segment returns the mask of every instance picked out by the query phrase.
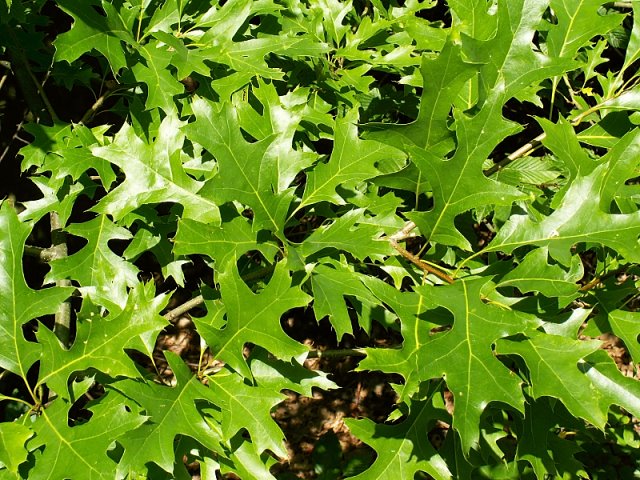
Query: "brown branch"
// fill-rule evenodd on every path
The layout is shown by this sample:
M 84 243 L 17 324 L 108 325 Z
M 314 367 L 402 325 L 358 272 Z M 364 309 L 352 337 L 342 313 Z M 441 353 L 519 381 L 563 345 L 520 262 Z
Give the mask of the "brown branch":
M 455 283 L 452 277 L 422 260 L 418 257 L 409 252 L 404 247 L 400 246 L 398 242 L 411 236 L 410 233 L 416 226 L 414 222 L 408 222 L 402 229 L 389 237 L 388 238 L 389 242 L 393 248 L 401 254 L 405 258 L 425 272 L 430 273 L 445 281 L 450 284 Z

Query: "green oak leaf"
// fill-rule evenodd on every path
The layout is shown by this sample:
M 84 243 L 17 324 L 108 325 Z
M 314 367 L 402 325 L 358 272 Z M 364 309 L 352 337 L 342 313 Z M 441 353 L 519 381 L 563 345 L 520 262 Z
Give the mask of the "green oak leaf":
M 67 396 L 67 380 L 73 373 L 93 368 L 113 377 L 121 375 L 137 378 L 139 373 L 133 361 L 126 353 L 125 349 L 134 349 L 151 355 L 158 334 L 167 324 L 167 320 L 158 315 L 168 300 L 166 295 L 154 296 L 155 290 L 153 283 L 144 284 L 138 283 L 129 294 L 125 308 L 120 311 L 114 311 L 105 317 L 100 316 L 98 309 L 90 305 L 89 301 L 85 299 L 83 309 L 78 315 L 77 331 L 73 345 L 68 350 L 64 350 L 52 332 L 46 328 L 41 328 L 38 333 L 38 338 L 42 344 L 43 352 L 40 371 L 40 384 L 46 384 L 63 398 Z
M 591 39 L 598 35 L 604 35 L 619 25 L 624 16 L 616 14 L 600 14 L 603 2 L 599 0 L 551 0 L 550 5 L 555 17 L 555 23 L 549 26 L 546 42 L 548 54 L 555 58 L 575 58 L 581 48 L 588 45 Z M 552 83 L 552 92 L 551 101 L 554 102 L 557 86 L 560 81 L 560 77 L 554 77 Z
M 217 280 L 220 284 L 220 291 L 223 307 L 226 313 L 226 323 L 222 329 L 218 328 L 219 312 L 211 311 L 212 320 L 208 321 L 207 317 L 193 319 L 200 334 L 209 347 L 214 357 L 225 362 L 232 368 L 247 378 L 251 378 L 251 372 L 243 355 L 243 350 L 246 342 L 261 346 L 280 359 L 296 359 L 302 361 L 306 356 L 308 349 L 285 334 L 280 325 L 280 317 L 287 311 L 293 308 L 306 306 L 312 298 L 301 291 L 300 286 L 293 286 L 285 261 L 277 263 L 270 281 L 259 293 L 254 293 L 242 280 L 234 264 L 219 272 Z
M 145 103 L 146 109 L 161 108 L 167 114 L 176 113 L 176 107 L 172 96 L 184 93 L 184 87 L 171 73 L 168 68 L 171 62 L 174 53 L 155 40 L 144 45 L 138 47 L 138 51 L 144 60 L 144 62 L 137 62 L 132 66 L 131 70 L 136 80 L 144 83 L 147 87 L 147 98 Z
M 166 279 L 171 274 L 180 285 L 184 275 L 181 270 L 181 265 L 189 262 L 185 260 L 175 260 L 172 252 L 173 244 L 172 235 L 175 233 L 178 219 L 176 212 L 182 210 L 177 206 L 173 207 L 168 215 L 160 215 L 158 211 L 151 206 L 143 206 L 125 217 L 122 222 L 135 232 L 131 241 L 122 254 L 125 259 L 131 262 L 135 261 L 145 254 L 152 253 L 162 268 L 163 275 Z
M 138 404 L 147 416 L 147 421 L 135 429 L 131 429 L 119 437 L 118 441 L 124 448 L 124 453 L 117 467 L 117 479 L 125 478 L 127 474 L 146 473 L 145 463 L 152 462 L 167 472 L 173 473 L 175 453 L 174 452 L 176 435 L 187 435 L 215 452 L 221 452 L 220 444 L 222 440 L 218 428 L 209 424 L 201 414 L 202 403 L 208 403 L 224 409 L 224 399 L 214 395 L 213 390 L 204 386 L 177 355 L 169 350 L 164 353 L 175 378 L 175 384 L 171 387 L 148 380 L 144 381 L 127 379 L 113 383 L 106 387 L 108 391 L 112 390 Z
M 574 129 L 568 121 L 562 118 L 555 124 L 546 119 L 538 118 L 537 120 L 544 131 L 545 137 L 542 141 L 545 147 L 551 150 L 563 164 L 569 174 L 567 179 L 571 181 L 580 175 L 588 175 L 598 165 L 580 145 L 579 140 L 575 133 Z
M 356 258 L 363 260 L 368 257 L 372 259 L 382 259 L 394 253 L 387 238 L 380 238 L 384 232 L 376 225 L 363 223 L 367 218 L 364 213 L 365 209 L 353 209 L 341 215 L 331 223 L 318 228 L 300 244 L 299 250 L 303 256 L 308 257 L 324 249 L 335 249 L 349 252 Z
M 478 278 L 440 287 L 425 286 L 420 289 L 432 302 L 449 310 L 455 316 L 451 330 L 434 335 L 418 354 L 423 359 L 419 362 L 418 370 L 422 378 L 444 377 L 454 397 L 455 408 L 452 425 L 460 434 L 463 451 L 468 452 L 470 448 L 476 446 L 479 436 L 478 428 L 481 414 L 489 402 L 503 402 L 519 410 L 523 409 L 524 402 L 520 389 L 520 380 L 496 359 L 492 346 L 499 339 L 521 332 L 538 323 L 537 320 L 506 309 L 482 302 L 481 291 L 488 279 Z
M 623 340 L 634 362 L 640 363 L 640 345 L 638 340 L 640 337 L 640 312 L 625 311 L 618 309 L 605 313 L 612 332 L 614 334 Z
M 125 181 L 109 192 L 92 210 L 101 213 L 112 215 L 115 221 L 120 220 L 126 215 L 142 205 L 169 201 L 182 204 L 184 208 L 184 217 L 205 222 L 220 223 L 218 205 L 198 193 L 204 185 L 186 174 L 182 165 L 182 148 L 185 138 L 181 130 L 183 123 L 176 116 L 167 115 L 160 125 L 156 138 L 149 142 L 138 136 L 133 128 L 126 122 L 115 136 L 113 143 L 105 146 L 91 148 L 93 154 L 118 166 L 126 176 Z
M 291 184 L 300 171 L 310 166 L 313 161 L 318 159 L 318 155 L 314 152 L 294 148 L 294 138 L 304 117 L 309 99 L 309 88 L 299 88 L 283 96 L 279 96 L 274 85 L 257 79 L 258 86 L 251 89 L 251 93 L 255 95 L 262 105 L 262 114 L 258 113 L 240 94 L 234 96 L 234 104 L 238 113 L 238 119 L 241 126 L 247 133 L 258 140 L 275 136 L 269 146 L 265 155 L 264 162 L 265 168 L 273 168 L 277 173 L 276 187 L 278 192 L 284 192 Z
M 26 380 L 29 369 L 40 357 L 41 350 L 40 345 L 26 340 L 23 331 L 23 325 L 37 317 L 54 314 L 58 308 L 71 294 L 73 288 L 54 287 L 38 290 L 31 289 L 26 283 L 23 270 L 23 253 L 26 240 L 33 228 L 34 222 L 20 222 L 15 210 L 8 201 L 0 202 L 0 354 L 0 367 L 21 376 Z
M 308 175 L 305 189 L 301 202 L 296 209 L 296 212 L 305 206 L 323 201 L 329 202 L 341 205 L 345 203 L 343 198 L 336 192 L 337 187 L 348 188 L 359 182 L 381 175 L 397 171 L 403 168 L 406 162 L 406 155 L 399 150 L 383 143 L 372 140 L 361 140 L 358 136 L 358 128 L 356 124 L 358 117 L 358 109 L 349 109 L 345 115 L 336 119 L 334 146 L 329 160 L 325 163 L 318 164 Z
M 160 31 L 155 31 L 152 36 L 170 48 L 173 54 L 168 64 L 177 69 L 176 78 L 182 79 L 194 73 L 197 73 L 204 76 L 209 76 L 211 73 L 211 67 L 206 65 L 205 61 L 210 60 L 217 50 L 214 46 L 210 47 L 186 48 L 185 38 L 178 38 L 172 34 Z
M 145 36 L 160 31 L 171 31 L 171 27 L 180 21 L 184 9 L 186 5 L 178 0 L 166 0 L 162 2 L 151 2 L 145 1 L 144 3 L 146 6 L 145 11 L 149 11 L 151 17 L 148 23 L 144 28 Z
M 453 477 L 447 465 L 426 437 L 427 433 L 432 429 L 436 421 L 444 415 L 427 400 L 411 402 L 409 414 L 400 422 L 392 425 L 382 424 L 377 424 L 368 418 L 358 419 L 345 419 L 346 424 L 355 436 L 376 450 L 377 457 L 373 464 L 366 470 L 358 475 L 347 478 L 357 480 L 374 479 L 381 480 L 407 479 L 414 478 L 417 472 L 425 472 L 435 479 L 452 479 Z
M 278 390 L 286 387 L 284 383 L 280 383 L 280 388 L 274 389 L 272 384 L 264 387 L 259 384 L 255 385 L 248 385 L 240 375 L 228 370 L 224 370 L 208 378 L 210 388 L 214 397 L 224 402 L 225 408 L 219 414 L 220 427 L 223 438 L 227 441 L 231 440 L 237 433 L 245 429 L 249 432 L 253 443 L 258 451 L 269 450 L 283 459 L 287 454 L 284 444 L 284 434 L 270 414 L 272 408 L 287 397 Z
M 8 472 L 15 476 L 15 478 L 20 478 L 18 474 L 18 467 L 27 460 L 28 452 L 25 446 L 26 442 L 35 434 L 28 426 L 13 422 L 4 422 L 0 424 L 0 461 L 4 466 Z
M 112 392 L 108 393 L 85 407 L 93 414 L 88 422 L 73 426 L 68 426 L 68 413 L 71 406 L 64 399 L 58 399 L 45 409 L 30 427 L 36 434 L 28 444 L 31 449 L 44 446 L 44 451 L 36 453 L 35 467 L 29 471 L 28 478 L 37 480 L 57 478 L 86 479 L 114 479 L 118 465 L 106 452 L 120 436 L 137 428 L 144 423 L 147 417 L 132 409 L 133 403 Z
M 374 131 L 370 134 L 371 138 L 395 145 L 401 148 L 406 145 L 414 145 L 423 149 L 427 149 L 435 155 L 444 156 L 454 148 L 454 134 L 449 125 L 450 111 L 455 98 L 467 82 L 478 70 L 478 66 L 474 64 L 463 60 L 461 47 L 449 41 L 444 46 L 439 55 L 433 59 L 425 55 L 422 59 L 421 70 L 424 86 L 420 102 L 419 114 L 415 121 L 406 125 L 386 125 L 382 131 Z
M 613 360 L 604 350 L 600 349 L 587 356 L 585 363 L 580 363 L 579 368 L 589 380 L 598 393 L 600 399 L 599 406 L 605 416 L 611 405 L 619 405 L 636 418 L 640 415 L 640 383 L 637 379 L 628 377 L 622 374 Z M 597 426 L 603 429 L 604 423 Z
M 621 14 L 601 14 L 600 10 L 604 2 L 600 0 L 550 0 L 550 6 L 556 18 L 556 22 L 550 26 L 546 41 L 548 52 L 552 57 L 563 57 L 574 58 L 580 48 L 588 44 L 591 39 L 598 35 L 604 35 L 612 29 L 618 26 L 623 18 Z
M 558 415 L 565 409 L 560 405 L 556 405 L 557 400 L 547 397 L 543 397 L 536 400 L 529 399 L 525 405 L 525 414 L 522 422 L 521 431 L 516 431 L 518 437 L 517 458 L 529 462 L 533 468 L 538 478 L 543 478 L 550 475 L 556 475 L 562 478 L 577 478 L 589 476 L 583 470 L 581 464 L 575 459 L 574 454 L 583 450 L 573 441 L 561 438 L 557 433 Z
M 566 302 L 570 301 L 579 288 L 578 282 L 584 275 L 582 263 L 578 256 L 572 257 L 570 270 L 566 271 L 558 265 L 549 265 L 548 260 L 548 253 L 546 248 L 538 248 L 527 254 L 521 263 L 520 263 L 497 282 L 497 287 L 514 286 L 524 293 L 535 291 L 551 298 L 558 297 L 569 297 Z
M 270 262 L 278 252 L 277 246 L 271 242 L 259 240 L 260 235 L 253 231 L 249 222 L 243 216 L 237 216 L 228 221 L 223 221 L 218 227 L 183 218 L 179 220 L 178 230 L 175 236 L 173 252 L 177 255 L 202 254 L 206 255 L 215 261 L 217 268 L 223 269 L 231 259 L 238 258 L 250 250 L 260 250 Z
M 122 46 L 122 41 L 132 45 L 135 41 L 125 21 L 110 3 L 103 1 L 93 0 L 85 2 L 77 2 L 73 0 L 60 0 L 57 5 L 74 18 L 72 28 L 67 32 L 58 35 L 54 43 L 56 50 L 56 59 L 66 61 L 70 63 L 76 60 L 83 54 L 95 49 L 107 58 L 113 71 L 117 72 L 126 65 L 125 51 Z M 104 9 L 106 15 L 104 16 L 99 13 L 100 9 Z
M 471 116 L 454 109 L 455 127 L 458 147 L 451 159 L 444 159 L 436 153 L 415 146 L 408 148 L 413 160 L 433 187 L 434 206 L 429 212 L 412 212 L 406 216 L 416 223 L 427 240 L 470 250 L 471 246 L 454 225 L 455 217 L 481 204 L 510 205 L 513 201 L 525 198 L 524 194 L 516 189 L 484 176 L 482 170 L 485 161 L 497 145 L 507 137 L 520 129 L 502 116 L 501 106 L 524 89 L 535 83 L 563 72 L 573 66 L 572 61 L 554 60 L 532 50 L 532 40 L 546 7 L 545 0 L 500 1 L 497 8 L 498 28 L 494 36 L 484 42 L 469 37 L 462 42 L 463 50 L 469 59 L 483 64 L 480 68 L 480 83 L 478 112 Z M 455 103 L 453 97 L 449 104 Z
M 222 457 L 218 457 L 219 462 L 210 462 L 211 466 L 201 464 L 201 471 L 203 474 L 203 478 L 215 478 L 215 472 L 219 470 L 222 474 L 232 473 L 236 475 L 240 478 L 256 478 L 262 480 L 277 480 L 269 470 L 269 465 L 265 464 L 264 458 L 273 459 L 259 451 L 255 444 L 244 438 L 242 434 L 238 434 L 231 442 L 231 449 L 226 453 L 229 459 Z
M 486 3 L 480 0 L 450 0 L 448 3 L 451 9 L 452 19 L 452 26 L 457 38 L 462 33 L 474 39 L 482 40 L 486 40 L 492 36 L 495 32 L 497 19 L 487 7 Z
M 285 389 L 293 391 L 310 398 L 313 394 L 312 388 L 319 388 L 323 390 L 329 390 L 339 388 L 335 383 L 327 378 L 327 374 L 321 371 L 310 370 L 295 362 L 287 362 L 273 358 L 267 351 L 259 347 L 254 347 L 248 360 L 250 365 L 251 371 L 256 382 L 260 386 L 276 391 L 281 391 Z
M 357 298 L 361 302 L 373 307 L 378 305 L 377 299 L 363 283 L 357 274 L 350 268 L 343 263 L 336 262 L 331 264 L 325 263 L 315 266 L 311 276 L 311 283 L 314 295 L 313 309 L 317 320 L 328 317 L 336 333 L 339 342 L 346 333 L 354 333 L 351 320 L 345 300 L 345 296 Z M 359 325 L 367 332 L 370 328 L 370 319 L 360 317 Z
M 621 111 L 613 111 L 603 116 L 601 120 L 577 134 L 579 141 L 586 144 L 606 148 L 611 148 L 627 133 L 635 127 L 629 119 L 628 113 Z
M 400 321 L 400 329 L 403 339 L 402 348 L 365 348 L 366 358 L 361 361 L 358 368 L 364 370 L 377 370 L 388 373 L 399 373 L 405 380 L 404 386 L 399 392 L 399 400 L 403 401 L 407 399 L 418 390 L 423 379 L 420 375 L 419 355 L 423 347 L 430 340 L 430 330 L 440 324 L 430 321 L 425 312 L 430 308 L 436 307 L 418 291 L 414 292 L 403 292 L 377 279 L 365 276 L 362 281 L 375 296 L 392 310 Z
M 635 62 L 640 56 L 640 5 L 637 3 L 632 3 L 633 11 L 633 17 L 634 21 L 632 30 L 630 36 L 628 45 L 626 50 L 624 64 L 621 70 L 622 73 Z
M 114 224 L 106 215 L 100 215 L 87 222 L 72 224 L 65 228 L 65 232 L 87 239 L 89 243 L 75 254 L 50 262 L 51 269 L 45 278 L 46 283 L 64 279 L 70 279 L 78 282 L 83 295 L 91 297 L 94 302 L 100 303 L 110 308 L 114 305 L 121 309 L 125 306 L 127 299 L 127 289 L 138 284 L 138 269 L 131 263 L 126 261 L 114 253 L 109 246 L 109 242 L 113 240 L 127 240 L 131 238 L 131 233 L 127 230 Z
M 49 153 L 64 148 L 67 144 L 69 139 L 72 135 L 72 126 L 66 123 L 59 122 L 50 126 L 33 123 L 27 123 L 23 128 L 34 137 L 33 141 L 20 149 L 19 153 L 23 158 L 21 165 L 21 170 L 27 170 L 31 167 L 35 166 L 39 169 L 44 165 Z
M 216 158 L 219 168 L 219 173 L 207 183 L 200 193 L 205 198 L 210 198 L 220 204 L 233 201 L 239 201 L 249 206 L 255 214 L 253 225 L 254 230 L 267 229 L 277 233 L 283 232 L 285 218 L 291 202 L 291 195 L 289 191 L 275 193 L 278 183 L 278 172 L 265 158 L 270 145 L 275 139 L 274 134 L 252 144 L 245 140 L 240 129 L 236 108 L 227 102 L 219 111 L 212 102 L 199 98 L 194 100 L 192 106 L 196 119 L 193 123 L 186 125 L 183 129 L 189 139 L 198 142 Z
M 630 261 L 640 261 L 638 238 L 640 234 L 640 211 L 627 214 L 610 213 L 610 207 L 617 191 L 624 184 L 624 180 L 633 177 L 640 149 L 640 145 L 637 140 L 640 132 L 634 130 L 622 138 L 589 174 L 577 176 L 568 186 L 556 209 L 538 221 L 524 215 L 514 215 L 503 226 L 485 251 L 501 251 L 509 253 L 521 245 L 535 245 L 547 247 L 551 256 L 565 265 L 571 262 L 570 248 L 577 243 L 584 242 L 600 244 L 614 249 Z
M 259 76 L 263 78 L 281 80 L 285 74 L 279 69 L 269 67 L 264 57 L 269 54 L 278 54 L 293 57 L 303 57 L 307 56 L 314 57 L 327 53 L 330 49 L 327 45 L 316 40 L 305 36 L 297 36 L 288 32 L 277 35 L 267 35 L 262 38 L 254 38 L 239 42 L 231 42 L 220 45 L 216 50 L 216 61 L 227 65 L 237 72 L 242 73 L 246 72 L 252 76 Z
M 600 341 L 581 341 L 531 330 L 525 337 L 514 339 L 500 339 L 496 345 L 496 351 L 500 354 L 515 354 L 523 358 L 529 370 L 530 385 L 528 389 L 532 397 L 539 398 L 544 396 L 558 398 L 575 417 L 583 418 L 602 430 L 607 421 L 607 412 L 611 404 L 618 404 L 634 414 L 640 411 L 640 386 L 638 382 L 622 375 L 606 352 L 600 350 Z
M 94 169 L 98 172 L 102 184 L 107 188 L 115 181 L 116 177 L 108 161 L 93 156 L 87 151 L 88 147 L 98 145 L 102 141 L 103 127 L 98 127 L 90 129 L 83 125 L 75 125 L 75 126 L 56 124 L 50 127 L 37 124 L 27 124 L 24 128 L 35 137 L 34 141 L 20 150 L 20 154 L 24 157 L 21 167 L 25 170 L 32 166 L 36 166 L 38 172 L 52 172 L 47 186 L 58 190 L 62 187 L 67 176 L 76 182 L 88 169 Z
M 417 288 L 414 294 L 396 292 L 392 287 L 367 282 L 374 293 L 400 317 L 404 342 L 401 350 L 366 348 L 367 357 L 358 368 L 400 373 L 406 380 L 405 388 L 411 393 L 416 390 L 420 382 L 433 378 L 444 377 L 450 390 L 454 396 L 455 408 L 452 425 L 460 434 L 463 450 L 467 452 L 478 445 L 480 417 L 483 411 L 490 402 L 497 401 L 505 403 L 519 410 L 523 410 L 524 402 L 518 378 L 496 359 L 492 346 L 498 339 L 525 331 L 528 327 L 537 325 L 538 321 L 528 316 L 482 301 L 481 291 L 487 282 L 487 277 L 468 280 L 458 280 L 454 284 L 434 287 L 426 285 Z M 454 320 L 450 330 L 432 335 L 430 331 L 433 326 L 421 319 L 429 317 L 429 311 L 441 306 L 453 314 Z
M 595 351 L 600 347 L 600 341 L 580 341 L 561 336 L 548 334 L 537 331 L 529 331 L 524 337 L 513 339 L 501 339 L 496 344 L 496 352 L 502 355 L 509 354 L 516 354 L 523 358 L 529 369 L 530 384 L 529 393 L 534 399 L 546 396 L 560 399 L 569 411 L 575 416 L 586 420 L 595 425 L 602 427 L 606 421 L 606 413 L 599 405 L 597 393 L 588 379 L 578 367 L 578 362 L 584 362 L 584 358 Z

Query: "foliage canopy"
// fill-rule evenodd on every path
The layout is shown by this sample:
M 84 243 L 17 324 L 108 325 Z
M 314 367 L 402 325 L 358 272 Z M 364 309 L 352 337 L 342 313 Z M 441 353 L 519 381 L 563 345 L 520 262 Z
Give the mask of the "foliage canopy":
M 183 457 L 198 463 L 203 479 L 233 472 L 241 478 L 275 478 L 271 465 L 287 456 L 284 435 L 270 414 L 289 390 L 305 395 L 338 387 L 325 373 L 303 367 L 311 348 L 287 335 L 283 320 L 293 311 L 329 320 L 337 341 L 371 336 L 375 326 L 394 333 L 402 342 L 359 343 L 359 371 L 379 371 L 396 377 L 397 409 L 386 423 L 347 418 L 348 429 L 377 453 L 372 463 L 343 475 L 361 479 L 434 478 L 570 478 L 609 475 L 586 454 L 609 441 L 635 462 L 640 441 L 629 422 L 640 415 L 640 384 L 620 371 L 595 338 L 609 334 L 621 339 L 633 365 L 640 362 L 638 301 L 640 109 L 640 4 L 594 0 L 407 0 L 191 0 L 0 0 L 0 52 L 22 89 L 32 116 L 24 128 L 33 138 L 21 151 L 22 169 L 42 193 L 17 207 L 7 200 L 0 205 L 0 367 L 5 378 L 19 379 L 20 389 L 0 391 L 6 417 L 0 425 L 0 478 L 189 478 Z M 187 307 L 205 307 L 193 320 L 202 345 L 198 364 L 190 366 L 171 350 L 163 353 L 172 379 L 158 375 L 156 338 L 177 316 L 168 291 L 142 275 L 149 258 L 164 280 L 192 298 Z M 63 113 L 42 85 L 44 77 L 58 91 L 94 91 L 96 102 L 79 118 Z M 24 256 L 35 254 L 50 265 L 39 286 L 30 282 Z M 52 217 L 51 245 L 38 250 L 35 232 Z M 57 24 L 52 44 L 43 41 L 55 18 L 69 23 L 68 30 Z M 429 433 L 439 428 L 447 431 L 443 445 L 432 444 Z M 212 278 L 192 274 L 195 263 L 213 269 Z

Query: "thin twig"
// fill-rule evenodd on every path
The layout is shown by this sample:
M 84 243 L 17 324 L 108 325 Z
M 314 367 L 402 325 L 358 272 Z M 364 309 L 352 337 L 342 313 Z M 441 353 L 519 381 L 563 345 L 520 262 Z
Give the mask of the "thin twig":
M 401 240 L 409 238 L 411 232 L 416 226 L 414 222 L 407 222 L 403 228 L 388 238 L 389 242 L 393 248 L 401 254 L 405 258 L 425 272 L 430 273 L 445 281 L 450 284 L 454 284 L 454 280 L 449 275 L 430 265 L 416 256 L 409 252 L 397 243 Z
M 327 350 L 310 350 L 308 353 L 307 358 L 345 357 L 347 356 L 360 357 L 365 357 L 367 354 L 360 349 L 331 349 Z
M 633 2 L 629 1 L 622 1 L 618 2 L 612 2 L 610 5 L 616 8 L 630 9 L 633 8 Z
M 117 89 L 113 88 L 111 89 L 107 89 L 94 103 L 85 113 L 81 119 L 79 123 L 84 124 L 90 120 L 91 118 L 104 103 L 106 99 L 110 97 Z
M 59 119 L 49 100 L 47 95 L 43 88 L 43 84 L 40 83 L 33 73 L 29 65 L 25 61 L 26 70 L 35 85 L 38 92 L 51 118 L 54 122 L 58 122 Z
M 204 298 L 202 295 L 198 295 L 177 307 L 164 314 L 164 318 L 171 322 L 192 309 L 204 303 Z
M 542 141 L 546 136 L 546 134 L 542 133 L 529 142 L 519 148 L 504 159 L 499 162 L 495 164 L 490 168 L 484 172 L 486 176 L 490 176 L 494 174 L 503 168 L 510 163 L 519 158 L 527 155 L 530 153 L 540 145 Z
M 3 152 L 0 155 L 0 164 L 9 151 L 14 141 L 14 140 L 19 139 L 19 134 L 23 126 L 24 122 L 24 120 L 22 120 L 17 126 L 15 133 L 9 141 Z M 26 116 L 26 111 L 25 114 Z
M 44 248 L 35 246 L 25 245 L 24 252 L 28 256 L 36 258 L 42 262 L 47 263 L 57 258 L 57 251 L 54 247 L 48 248 Z

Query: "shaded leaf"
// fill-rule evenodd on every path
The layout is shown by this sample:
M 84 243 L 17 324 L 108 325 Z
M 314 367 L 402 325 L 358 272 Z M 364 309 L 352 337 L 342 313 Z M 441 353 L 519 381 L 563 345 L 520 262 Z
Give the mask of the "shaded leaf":
M 353 434 L 375 449 L 378 455 L 373 465 L 364 472 L 351 478 L 360 480 L 375 478 L 381 480 L 386 479 L 413 478 L 417 472 L 425 472 L 435 479 L 449 479 L 454 478 L 446 464 L 426 437 L 427 433 L 434 427 L 435 421 L 442 416 L 442 412 L 437 410 L 428 401 L 412 402 L 410 408 L 410 412 L 402 422 L 393 425 L 377 424 L 368 418 L 358 419 L 347 419 L 345 422 Z

